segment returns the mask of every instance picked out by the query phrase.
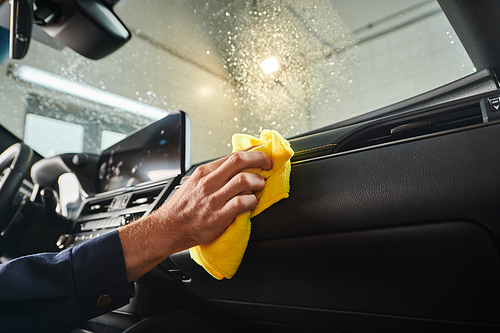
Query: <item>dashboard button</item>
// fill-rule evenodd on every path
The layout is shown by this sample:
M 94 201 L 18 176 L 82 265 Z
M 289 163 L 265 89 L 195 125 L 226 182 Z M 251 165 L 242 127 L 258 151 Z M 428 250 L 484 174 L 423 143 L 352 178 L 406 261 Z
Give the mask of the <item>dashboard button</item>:
M 491 98 L 489 99 L 490 109 L 492 112 L 496 112 L 500 111 L 500 98 L 498 97 L 494 98 Z

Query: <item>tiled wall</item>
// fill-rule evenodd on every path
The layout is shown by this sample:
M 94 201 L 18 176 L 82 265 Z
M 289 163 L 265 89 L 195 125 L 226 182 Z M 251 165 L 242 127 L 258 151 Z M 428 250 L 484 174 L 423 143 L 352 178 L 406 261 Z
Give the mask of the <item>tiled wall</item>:
M 359 61 L 357 75 L 353 77 L 352 91 L 339 98 L 340 102 L 321 106 L 314 104 L 315 108 L 311 111 L 314 115 L 312 127 L 317 128 L 398 102 L 455 80 L 473 72 L 474 67 L 443 13 L 437 13 L 414 23 L 381 36 L 359 44 L 356 50 L 349 51 L 358 53 Z

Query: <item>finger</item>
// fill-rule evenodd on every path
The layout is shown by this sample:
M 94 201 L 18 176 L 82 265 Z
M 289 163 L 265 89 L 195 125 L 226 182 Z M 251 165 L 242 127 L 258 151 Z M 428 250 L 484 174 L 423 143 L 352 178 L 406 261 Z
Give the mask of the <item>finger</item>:
M 252 173 L 241 172 L 232 178 L 228 183 L 224 185 L 218 193 L 222 198 L 223 200 L 228 201 L 232 198 L 240 194 L 248 192 L 250 193 L 260 191 L 264 188 L 265 184 L 265 180 L 262 176 Z
M 257 197 L 253 194 L 242 194 L 234 197 L 226 203 L 226 205 L 221 209 L 221 213 L 226 215 L 230 217 L 231 221 L 235 218 L 242 213 L 249 211 L 253 209 L 257 206 Z
M 203 167 L 205 168 L 205 174 L 208 174 L 214 171 L 215 170 L 227 160 L 231 155 L 232 154 L 230 154 L 226 156 L 218 159 L 209 163 L 207 163 L 202 166 L 200 166 L 200 168 Z M 248 151 L 258 146 L 255 145 L 253 146 L 251 146 L 241 151 Z
M 223 163 L 206 178 L 210 177 L 210 180 L 220 188 L 236 175 L 242 171 L 249 168 L 260 168 L 268 170 L 272 168 L 272 163 L 263 152 L 257 151 L 251 151 L 245 152 L 241 151 L 229 155 L 225 162 Z
M 222 158 L 216 160 L 209 163 L 207 163 L 198 167 L 195 174 L 192 175 L 193 178 L 201 178 L 208 175 L 216 170 L 228 160 L 234 153 L 231 154 L 226 156 Z M 272 163 L 270 160 L 270 163 L 266 163 L 262 168 L 268 170 L 272 168 Z M 252 146 L 242 150 L 242 152 L 246 152 L 258 146 Z M 240 152 L 235 152 L 238 153 Z
M 199 166 L 196 170 L 196 174 L 201 177 L 203 177 L 209 174 L 214 171 L 222 165 L 231 155 L 228 155 L 224 157 L 203 165 Z M 194 173 L 193 176 L 195 176 Z

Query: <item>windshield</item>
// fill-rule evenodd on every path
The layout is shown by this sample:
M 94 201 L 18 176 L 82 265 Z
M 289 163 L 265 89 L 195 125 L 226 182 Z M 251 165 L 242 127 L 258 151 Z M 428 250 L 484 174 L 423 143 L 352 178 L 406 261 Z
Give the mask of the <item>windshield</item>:
M 368 0 L 334 1 L 312 0 L 291 0 L 273 1 L 255 0 L 215 1 L 157 0 L 143 1 L 121 0 L 115 7 L 116 13 L 132 33 L 132 39 L 119 50 L 103 59 L 96 61 L 87 59 L 42 34 L 40 29 L 35 29 L 39 37 L 32 41 L 26 58 L 16 61 L 5 58 L 8 42 L 8 31 L 0 27 L 3 59 L 0 69 L 0 124 L 46 157 L 67 152 L 99 153 L 132 131 L 179 109 L 188 113 L 192 121 L 193 163 L 221 156 L 231 151 L 231 135 L 238 132 L 256 135 L 264 129 L 276 129 L 286 137 L 297 135 L 386 106 L 453 81 L 474 71 L 474 66 L 436 1 Z

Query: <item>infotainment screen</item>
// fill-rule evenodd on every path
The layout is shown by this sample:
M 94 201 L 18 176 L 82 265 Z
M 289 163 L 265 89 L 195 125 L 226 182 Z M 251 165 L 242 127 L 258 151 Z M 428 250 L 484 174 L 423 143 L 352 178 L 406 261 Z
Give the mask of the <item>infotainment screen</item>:
M 188 115 L 181 111 L 174 111 L 167 116 L 130 134 L 125 138 L 102 152 L 98 165 L 96 184 L 96 189 L 101 192 L 127 187 L 146 182 L 158 181 L 178 175 L 187 171 L 191 167 L 190 148 L 190 121 Z

